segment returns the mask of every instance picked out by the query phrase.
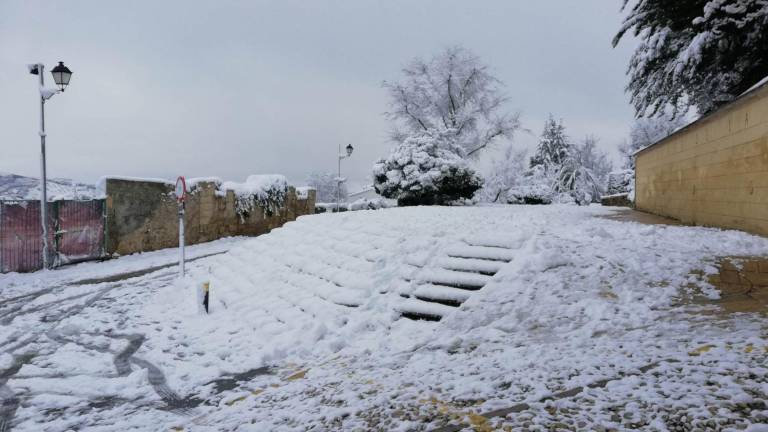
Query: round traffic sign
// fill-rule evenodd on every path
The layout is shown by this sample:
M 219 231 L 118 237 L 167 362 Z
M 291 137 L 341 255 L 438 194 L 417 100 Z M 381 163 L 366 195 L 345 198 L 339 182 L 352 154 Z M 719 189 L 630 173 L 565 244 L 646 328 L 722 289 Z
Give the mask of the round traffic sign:
M 186 197 L 187 190 L 185 178 L 182 175 L 177 178 L 175 189 L 175 195 L 178 201 L 184 201 Z

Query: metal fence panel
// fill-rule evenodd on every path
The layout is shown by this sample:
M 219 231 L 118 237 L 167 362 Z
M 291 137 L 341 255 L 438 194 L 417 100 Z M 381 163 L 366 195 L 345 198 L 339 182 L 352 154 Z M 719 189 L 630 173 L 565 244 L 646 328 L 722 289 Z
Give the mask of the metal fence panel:
M 42 268 L 42 246 L 41 237 L 42 231 L 40 223 L 40 201 L 6 201 L 0 203 L 0 272 L 24 272 L 37 270 Z M 53 223 L 49 216 L 49 244 L 53 245 Z M 49 257 L 53 257 L 52 249 L 49 253 Z
M 105 225 L 104 214 L 104 200 L 92 200 L 88 201 L 57 201 L 56 218 L 57 226 L 56 237 L 57 265 L 86 260 L 102 258 L 104 254 Z
M 48 203 L 49 262 L 56 266 L 79 261 L 102 258 L 105 253 L 105 200 L 92 200 L 90 201 L 60 201 Z M 0 272 L 27 272 L 42 269 L 42 250 L 39 201 L 0 201 Z

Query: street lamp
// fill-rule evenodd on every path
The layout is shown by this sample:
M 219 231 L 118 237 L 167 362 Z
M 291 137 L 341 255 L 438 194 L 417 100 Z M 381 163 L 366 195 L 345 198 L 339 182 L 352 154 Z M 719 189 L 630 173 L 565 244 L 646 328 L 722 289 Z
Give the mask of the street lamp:
M 72 73 L 61 61 L 59 64 L 51 70 L 54 81 L 60 90 L 49 89 L 44 88 L 44 65 L 40 63 L 28 65 L 28 69 L 31 74 L 39 76 L 40 116 L 40 127 L 39 134 L 41 141 L 41 188 L 40 207 L 42 231 L 42 254 L 43 268 L 49 269 L 48 254 L 47 202 L 46 150 L 45 152 L 46 139 L 44 106 L 45 102 L 58 92 L 63 92 L 69 84 Z
M 336 212 L 339 213 L 340 211 L 340 200 L 341 190 L 340 190 L 343 180 L 341 176 L 341 161 L 342 159 L 350 157 L 354 149 L 352 145 L 348 144 L 346 147 L 346 155 L 341 153 L 341 147 L 339 143 L 338 156 L 338 166 L 337 189 L 337 201 Z
M 55 82 L 59 87 L 62 93 L 68 85 L 71 77 L 72 73 L 63 63 L 64 62 L 59 62 L 59 64 L 51 70 Z

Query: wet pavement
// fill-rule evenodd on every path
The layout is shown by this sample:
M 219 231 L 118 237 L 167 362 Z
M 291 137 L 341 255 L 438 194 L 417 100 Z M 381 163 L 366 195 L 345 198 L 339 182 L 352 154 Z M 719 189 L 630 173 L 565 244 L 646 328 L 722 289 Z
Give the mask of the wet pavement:
M 614 213 L 607 215 L 601 215 L 596 217 L 623 222 L 633 222 L 651 225 L 671 225 L 675 226 L 684 225 L 683 223 L 675 219 L 665 217 L 639 211 L 629 208 L 623 208 L 617 207 L 611 209 Z

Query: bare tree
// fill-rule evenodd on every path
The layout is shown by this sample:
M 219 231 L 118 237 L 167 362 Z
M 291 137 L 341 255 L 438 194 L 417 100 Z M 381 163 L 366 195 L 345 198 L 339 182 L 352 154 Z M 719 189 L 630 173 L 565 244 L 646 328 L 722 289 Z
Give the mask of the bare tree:
M 327 203 L 336 201 L 338 184 L 336 175 L 329 172 L 313 172 L 307 177 L 306 182 L 307 185 L 315 188 L 317 192 L 317 202 Z M 347 201 L 348 193 L 346 183 L 341 183 L 341 197 L 342 201 Z
M 488 202 L 507 202 L 507 192 L 518 184 L 520 179 L 527 167 L 527 153 L 525 149 L 515 151 L 511 145 L 507 145 L 503 155 L 495 160 L 482 190 L 481 199 Z
M 489 72 L 489 68 L 472 52 L 460 46 L 454 46 L 444 50 L 427 61 L 420 58 L 413 59 L 402 71 L 405 76 L 404 81 L 383 83 L 390 96 L 390 111 L 384 114 L 394 123 L 391 139 L 399 144 L 407 137 L 435 130 L 448 131 L 456 136 L 454 142 L 461 157 L 474 157 L 482 150 L 501 138 L 511 138 L 520 125 L 518 113 L 505 113 L 502 106 L 508 101 L 501 90 L 503 84 Z
M 579 155 L 581 165 L 589 169 L 599 181 L 600 185 L 604 189 L 607 184 L 608 175 L 613 169 L 613 165 L 604 151 L 599 150 L 596 146 L 599 140 L 595 135 L 587 135 L 580 146 L 579 144 L 576 149 Z

